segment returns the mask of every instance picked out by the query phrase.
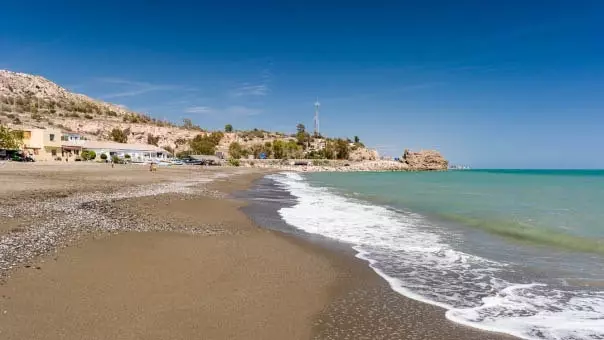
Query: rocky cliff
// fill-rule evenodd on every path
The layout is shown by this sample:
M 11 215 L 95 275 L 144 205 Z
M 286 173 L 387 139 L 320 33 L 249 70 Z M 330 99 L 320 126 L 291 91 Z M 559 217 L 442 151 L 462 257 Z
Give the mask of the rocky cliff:
M 432 170 L 430 171 L 447 170 L 448 168 L 448 162 L 438 151 L 430 150 L 423 150 L 418 152 L 414 152 L 409 150 L 405 150 L 402 158 L 402 162 L 408 165 L 409 170 L 416 170 L 421 171 Z

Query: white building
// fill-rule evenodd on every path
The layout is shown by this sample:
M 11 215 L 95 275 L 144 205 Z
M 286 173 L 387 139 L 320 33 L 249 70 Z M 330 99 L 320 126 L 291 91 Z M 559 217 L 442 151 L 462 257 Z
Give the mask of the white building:
M 82 150 L 94 151 L 98 158 L 101 154 L 105 154 L 109 157 L 116 155 L 121 158 L 126 158 L 126 155 L 129 155 L 132 161 L 141 161 L 163 159 L 168 159 L 171 155 L 168 151 L 157 146 L 145 144 L 131 144 L 103 141 L 87 141 L 89 140 L 77 143 L 81 145 Z

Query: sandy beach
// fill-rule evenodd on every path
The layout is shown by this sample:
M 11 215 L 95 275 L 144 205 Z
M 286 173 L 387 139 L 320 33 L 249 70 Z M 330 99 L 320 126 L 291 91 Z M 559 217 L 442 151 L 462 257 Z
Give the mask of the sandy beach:
M 51 165 L 6 163 L 0 166 L 0 274 L 0 339 L 507 339 L 502 335 L 477 331 L 445 320 L 443 309 L 414 301 L 393 292 L 385 281 L 343 247 L 330 247 L 257 226 L 240 210 L 246 203 L 229 195 L 245 189 L 267 172 L 261 169 L 187 167 L 160 168 L 157 172 L 149 172 L 144 166 L 120 165 L 112 168 L 104 164 Z

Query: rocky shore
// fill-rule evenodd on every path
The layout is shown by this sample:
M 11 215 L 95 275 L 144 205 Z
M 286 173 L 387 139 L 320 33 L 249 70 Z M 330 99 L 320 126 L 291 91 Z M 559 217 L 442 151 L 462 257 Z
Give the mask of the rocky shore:
M 276 160 L 272 159 L 260 160 L 241 160 L 240 165 L 247 167 L 279 170 L 282 171 L 307 172 L 364 172 L 409 171 L 446 171 L 448 168 L 448 161 L 437 151 L 430 150 L 415 152 L 405 150 L 403 157 L 399 160 L 359 160 L 355 161 L 347 160 L 302 159 L 298 160 Z

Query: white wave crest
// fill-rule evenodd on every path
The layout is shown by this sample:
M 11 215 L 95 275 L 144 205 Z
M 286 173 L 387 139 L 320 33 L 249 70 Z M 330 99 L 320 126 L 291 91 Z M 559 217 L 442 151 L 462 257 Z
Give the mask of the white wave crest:
M 480 329 L 511 334 L 526 339 L 557 339 L 561 340 L 604 339 L 604 292 L 556 289 L 543 284 L 519 284 L 505 281 L 497 276 L 506 269 L 506 265 L 456 250 L 443 240 L 440 232 L 420 215 L 402 212 L 335 194 L 328 189 L 309 185 L 299 173 L 287 173 L 269 176 L 298 199 L 296 205 L 280 209 L 279 213 L 287 223 L 306 232 L 321 235 L 351 244 L 358 253 L 358 257 L 366 260 L 377 273 L 389 282 L 392 288 L 402 295 L 448 309 L 446 315 L 449 320 Z

